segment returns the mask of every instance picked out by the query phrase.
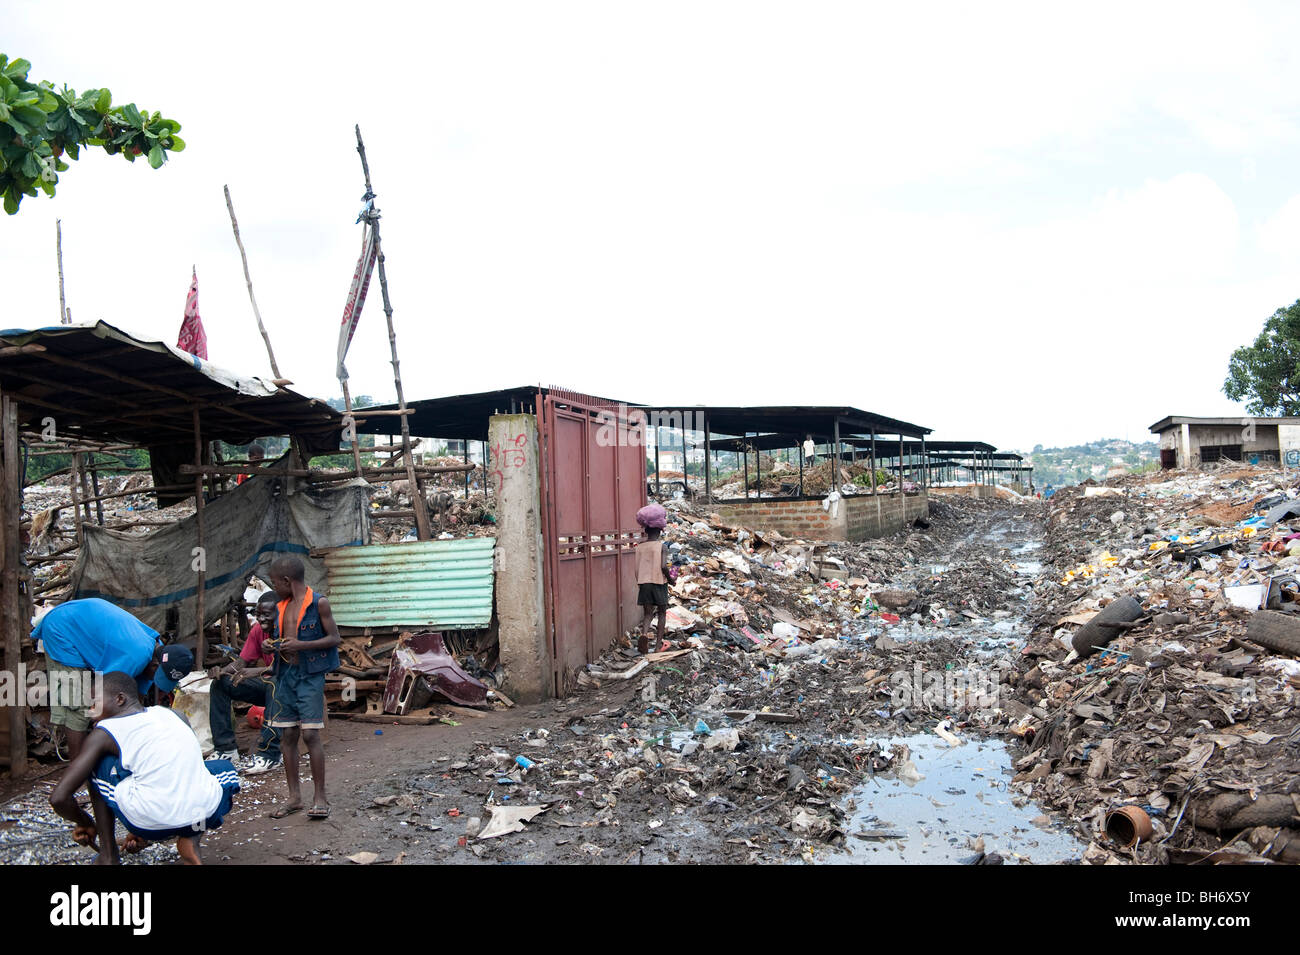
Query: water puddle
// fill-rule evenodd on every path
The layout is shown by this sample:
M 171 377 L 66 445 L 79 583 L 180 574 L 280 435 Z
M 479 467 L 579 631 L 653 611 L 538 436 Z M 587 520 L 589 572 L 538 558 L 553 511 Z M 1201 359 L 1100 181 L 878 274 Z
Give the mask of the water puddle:
M 895 743 L 906 743 L 914 763 L 924 778 L 911 787 L 893 777 L 872 778 L 855 789 L 846 805 L 855 804 L 846 821 L 846 851 L 823 860 L 835 864 L 955 864 L 969 862 L 976 854 L 975 841 L 982 838 L 985 853 L 1000 855 L 1007 864 L 1027 863 L 1050 864 L 1078 859 L 1087 845 L 1055 822 L 1046 820 L 1042 809 L 1027 801 L 1017 807 L 1007 790 L 1012 774 L 1011 757 L 1004 742 L 996 740 L 971 740 L 961 747 L 951 747 L 936 737 L 927 734 L 881 741 L 886 750 Z

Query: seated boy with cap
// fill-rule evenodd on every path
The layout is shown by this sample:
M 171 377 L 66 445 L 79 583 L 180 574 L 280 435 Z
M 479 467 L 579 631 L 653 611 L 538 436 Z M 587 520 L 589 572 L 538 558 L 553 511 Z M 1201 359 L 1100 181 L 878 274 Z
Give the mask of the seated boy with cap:
M 74 824 L 73 840 L 99 849 L 96 864 L 117 864 L 120 860 L 114 830 L 118 818 L 130 832 L 122 847 L 137 852 L 151 841 L 174 838 L 183 863 L 200 865 L 199 840 L 206 829 L 218 827 L 231 808 L 233 794 L 239 791 L 237 771 L 228 760 L 203 761 L 199 744 L 185 717 L 166 707 L 144 707 L 139 702 L 135 678 L 121 672 L 106 673 L 91 702 L 90 717 L 95 726 L 49 798 L 53 809 Z M 167 690 L 194 665 L 186 647 L 169 646 L 156 679 L 162 689 Z M 76 802 L 75 793 L 87 783 L 94 812 L 93 820 Z

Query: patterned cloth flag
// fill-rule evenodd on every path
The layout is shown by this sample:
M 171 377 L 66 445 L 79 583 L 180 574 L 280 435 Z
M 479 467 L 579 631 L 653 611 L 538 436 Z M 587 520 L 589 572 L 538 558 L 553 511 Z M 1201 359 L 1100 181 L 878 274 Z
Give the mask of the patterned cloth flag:
M 378 247 L 375 230 L 368 221 L 363 232 L 363 240 L 361 252 L 354 274 L 343 313 L 337 352 L 337 376 L 341 381 L 348 377 L 344 361 L 363 308 L 369 284 L 377 258 Z
M 196 270 L 192 277 L 192 282 L 187 296 L 183 320 L 176 347 L 203 360 L 208 360 L 207 337 L 199 313 L 197 279 Z

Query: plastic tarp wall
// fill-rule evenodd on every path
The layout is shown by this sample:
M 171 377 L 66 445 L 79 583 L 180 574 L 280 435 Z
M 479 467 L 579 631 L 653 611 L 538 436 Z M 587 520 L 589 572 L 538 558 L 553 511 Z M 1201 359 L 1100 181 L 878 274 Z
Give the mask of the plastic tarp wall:
M 269 566 L 278 555 L 298 555 L 306 566 L 306 581 L 316 592 L 326 592 L 325 562 L 307 558 L 312 549 L 365 544 L 369 538 L 369 486 L 360 480 L 322 490 L 300 484 L 289 494 L 284 478 L 261 477 L 248 480 L 204 507 L 205 623 L 218 619 L 236 599 L 242 599 L 248 577 L 254 573 L 269 584 Z M 169 609 L 179 608 L 179 639 L 195 636 L 197 577 L 197 516 L 142 536 L 86 525 L 84 543 L 72 576 L 72 598 L 101 597 L 122 606 L 154 629 L 164 631 Z

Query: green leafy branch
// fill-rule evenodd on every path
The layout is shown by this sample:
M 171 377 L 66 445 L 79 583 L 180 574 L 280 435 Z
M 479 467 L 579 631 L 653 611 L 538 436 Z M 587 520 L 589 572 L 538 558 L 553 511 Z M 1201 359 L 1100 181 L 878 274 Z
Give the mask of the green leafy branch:
M 182 126 L 156 112 L 141 111 L 134 103 L 114 107 L 109 89 L 90 89 L 80 95 L 65 86 L 60 92 L 47 82 L 34 83 L 28 80 L 30 62 L 0 54 L 0 189 L 6 214 L 16 214 L 24 196 L 54 195 L 59 173 L 70 168 L 64 158 L 76 160 L 83 147 L 100 147 L 109 155 L 120 155 L 133 163 L 138 156 L 147 156 L 151 168 L 158 168 L 166 162 L 168 153 L 182 151 L 186 144 L 177 134 Z

